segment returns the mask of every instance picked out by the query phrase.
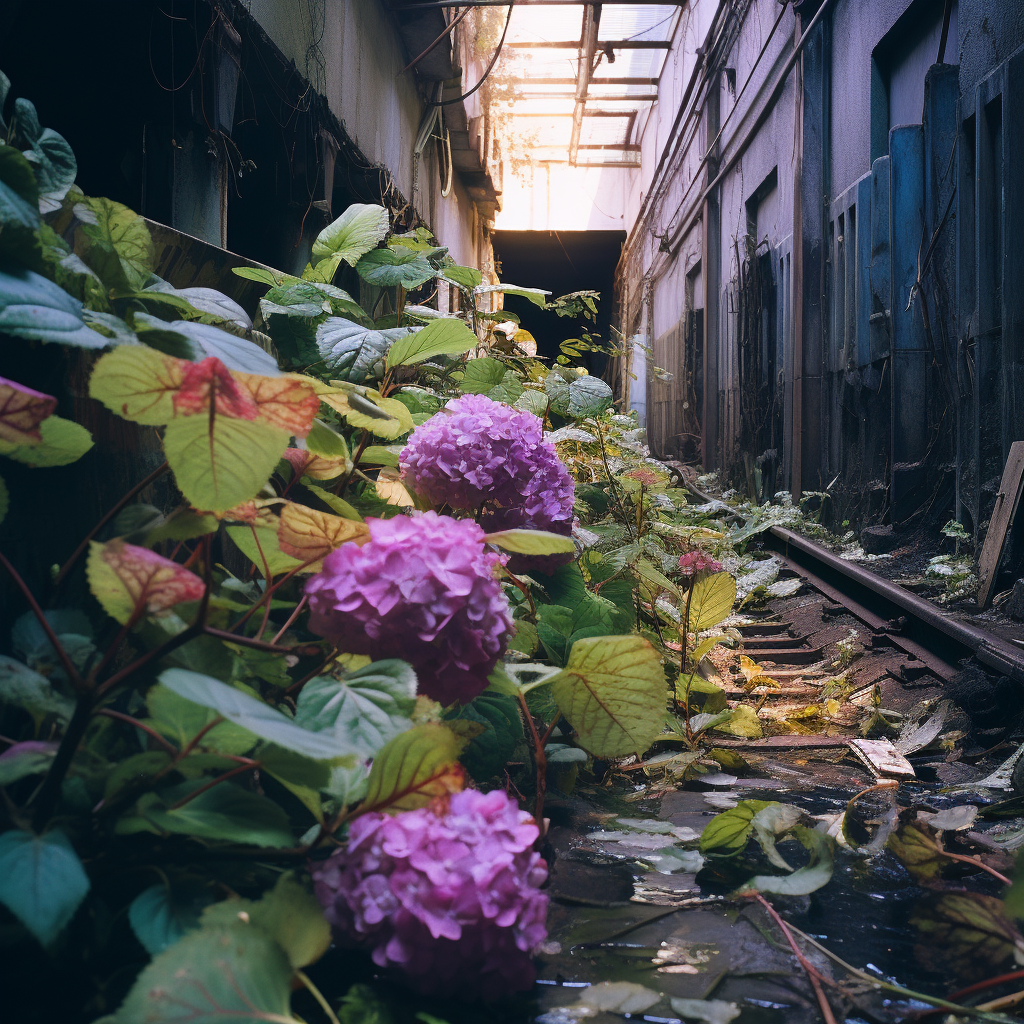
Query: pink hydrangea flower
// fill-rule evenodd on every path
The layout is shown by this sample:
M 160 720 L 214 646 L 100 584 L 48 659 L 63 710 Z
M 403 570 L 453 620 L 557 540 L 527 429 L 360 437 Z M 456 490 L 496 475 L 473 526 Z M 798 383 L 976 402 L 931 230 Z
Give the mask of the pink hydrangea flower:
M 483 507 L 517 512 L 536 529 L 553 529 L 557 523 L 572 522 L 573 480 L 551 444 L 543 440 L 543 422 L 534 414 L 513 408 L 482 395 L 469 394 L 452 401 L 443 410 L 415 429 L 400 457 L 404 480 L 420 495 L 436 505 L 447 504 L 453 508 L 476 512 Z
M 469 701 L 487 687 L 487 677 L 504 651 L 511 622 L 510 608 L 493 571 L 504 557 L 485 548 L 484 532 L 473 520 L 457 520 L 429 512 L 417 516 L 368 521 L 371 540 L 363 545 L 344 544 L 324 559 L 323 569 L 306 584 L 311 611 L 309 627 L 347 653 L 364 654 L 376 659 L 400 656 L 416 668 L 420 691 L 444 704 Z
M 531 847 L 539 834 L 533 820 L 499 789 L 486 794 L 469 789 L 451 796 L 446 806 L 407 811 L 393 817 L 379 813 L 364 814 L 351 825 L 348 844 L 312 870 L 316 893 L 338 937 L 371 950 L 375 964 L 402 974 L 413 988 L 424 994 L 492 999 L 532 987 L 535 976 L 531 955 L 546 938 L 547 895 L 539 890 L 548 875 L 545 862 Z
M 722 565 L 699 550 L 693 550 L 681 556 L 679 560 L 680 570 L 684 576 L 692 577 L 702 573 L 714 573 L 722 571 Z

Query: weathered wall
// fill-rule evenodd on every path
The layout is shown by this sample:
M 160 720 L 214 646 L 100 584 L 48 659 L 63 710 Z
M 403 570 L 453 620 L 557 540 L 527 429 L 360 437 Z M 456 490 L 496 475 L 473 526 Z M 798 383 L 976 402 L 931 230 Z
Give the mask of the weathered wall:
M 272 40 L 327 101 L 366 158 L 389 169 L 400 191 L 410 200 L 459 264 L 476 266 L 485 256 L 476 208 L 458 179 L 449 198 L 442 198 L 435 146 L 429 145 L 415 170 L 413 152 L 423 111 L 412 72 L 401 73 L 406 61 L 392 18 L 384 4 L 369 0 L 324 0 L 319 9 L 308 4 L 300 14 L 292 0 L 250 0 L 249 11 Z

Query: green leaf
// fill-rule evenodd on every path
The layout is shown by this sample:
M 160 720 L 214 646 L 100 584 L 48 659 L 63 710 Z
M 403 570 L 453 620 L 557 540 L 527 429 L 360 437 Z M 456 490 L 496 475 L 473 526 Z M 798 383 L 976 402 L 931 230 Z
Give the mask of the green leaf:
M 80 232 L 84 239 L 82 258 L 103 280 L 108 287 L 120 292 L 134 292 L 142 289 L 154 268 L 154 250 L 151 236 L 143 218 L 127 207 L 110 199 L 86 197 L 73 208 L 81 223 Z
M 338 317 L 331 317 L 318 327 L 316 337 L 318 351 L 325 364 L 341 379 L 357 385 L 376 376 L 375 370 L 376 364 L 380 363 L 382 371 L 385 356 L 390 346 L 410 333 L 411 328 L 394 328 L 386 330 L 378 330 Z
M 46 773 L 52 764 L 57 748 L 57 744 L 49 742 L 29 740 L 12 745 L 0 755 L 0 786 L 6 786 L 23 778 Z
M 182 806 L 175 808 L 174 804 L 208 783 L 201 779 L 184 783 L 161 792 L 146 794 L 137 805 L 136 814 L 162 831 L 206 839 L 227 841 L 264 847 L 288 848 L 294 840 L 287 813 L 274 801 L 230 783 L 217 785 L 201 793 Z
M 356 984 L 351 986 L 341 1003 L 338 1012 L 340 1024 L 396 1024 L 395 1018 L 388 1003 L 377 994 L 368 984 Z
M 467 291 L 471 291 L 482 283 L 482 275 L 480 271 L 474 268 L 455 265 L 443 267 L 439 275 L 444 279 L 457 285 Z
M 730 614 L 736 598 L 736 581 L 729 573 L 722 571 L 699 580 L 694 584 L 689 603 L 689 616 L 687 627 L 688 632 L 698 632 L 715 626 Z M 685 594 L 681 601 L 685 602 Z
M 257 901 L 235 898 L 213 904 L 205 910 L 202 920 L 203 927 L 233 925 L 247 918 L 250 925 L 263 930 L 284 950 L 293 968 L 300 969 L 318 960 L 330 947 L 331 931 L 319 901 L 301 885 L 290 872 L 280 876 L 274 888 Z
M 470 702 L 446 714 L 446 720 L 461 720 L 484 725 L 484 731 L 470 740 L 461 757 L 461 761 L 477 782 L 482 782 L 499 775 L 506 764 L 514 755 L 517 745 L 523 738 L 523 726 L 518 703 L 515 697 L 489 691 L 485 691 Z
M 919 882 L 927 882 L 938 878 L 946 867 L 954 863 L 945 856 L 945 852 L 935 832 L 927 826 L 918 822 L 904 824 L 898 831 L 890 835 L 886 845 L 914 878 Z
M 376 465 L 397 467 L 399 463 L 399 457 L 402 446 L 387 446 L 371 445 L 364 448 L 360 460 L 360 465 Z
M 363 521 L 362 515 L 349 503 L 320 486 L 313 483 L 305 477 L 302 485 L 330 508 L 334 512 L 342 517 L 356 521 Z
M 347 739 L 330 732 L 316 732 L 302 726 L 262 701 L 211 677 L 183 669 L 166 669 L 159 677 L 161 683 L 180 697 L 216 711 L 227 719 L 260 737 L 286 749 L 319 760 L 328 760 L 358 752 Z
M 386 236 L 389 229 L 388 211 L 382 206 L 369 204 L 352 204 L 338 218 L 320 232 L 312 246 L 311 261 L 319 279 L 330 282 L 342 260 L 354 267 L 364 255 L 374 249 Z
M 93 447 L 94 442 L 89 431 L 80 424 L 52 414 L 39 425 L 42 441 L 33 445 L 18 445 L 0 440 L 0 454 L 33 467 L 46 468 L 66 465 L 76 461 Z
M 248 525 L 228 526 L 225 531 L 232 542 L 255 566 L 262 576 L 268 568 L 272 577 L 288 572 L 302 564 L 300 560 L 286 554 L 280 550 L 276 522 L 272 525 L 257 524 L 254 528 Z M 320 491 L 307 483 L 309 490 Z
M 38 195 L 39 191 L 31 166 L 20 151 L 12 146 L 0 145 L 0 225 L 5 229 L 17 227 L 33 231 L 39 223 Z
M 227 927 L 209 927 L 187 934 L 154 959 L 141 973 L 110 1024 L 229 1024 L 293 1024 L 289 1003 L 293 969 L 282 947 L 261 929 L 241 922 Z
M 272 286 L 279 286 L 286 283 L 299 281 L 300 279 L 268 267 L 257 267 L 242 266 L 230 268 L 234 274 L 244 279 Z
M 306 448 L 315 454 L 328 458 L 342 458 L 347 460 L 350 456 L 349 449 L 344 437 L 322 421 L 315 418 L 306 439 Z
M 712 818 L 702 833 L 698 850 L 705 855 L 730 857 L 741 852 L 746 848 L 750 836 L 754 828 L 753 819 L 756 814 L 768 807 L 779 804 L 778 802 L 757 800 L 745 800 L 738 803 L 736 807 L 722 812 Z
M 741 887 L 739 893 L 766 892 L 782 895 L 806 895 L 824 886 L 832 876 L 834 864 L 833 850 L 834 842 L 830 837 L 805 826 L 795 826 L 790 831 L 810 853 L 810 859 L 806 865 L 787 875 L 759 875 L 752 878 Z
M 51 129 L 44 129 L 33 143 L 31 150 L 25 152 L 25 156 L 33 164 L 40 191 L 39 207 L 43 213 L 50 213 L 60 209 L 61 201 L 67 194 L 77 175 L 77 163 L 72 149 L 63 136 Z
M 515 407 L 531 413 L 541 418 L 546 415 L 549 401 L 546 393 L 532 388 L 526 388 L 521 396 L 516 399 L 514 403 Z
M 157 884 L 141 892 L 131 903 L 128 910 L 128 917 L 131 927 L 140 943 L 153 958 L 184 937 L 188 933 L 198 929 L 203 909 L 213 901 L 212 893 L 206 885 L 194 884 L 176 885 L 172 890 L 167 884 Z
M 166 457 L 179 488 L 189 503 L 198 509 L 215 512 L 228 510 L 254 497 L 267 482 L 288 442 L 288 433 L 268 423 L 233 418 L 222 414 L 212 417 L 203 414 L 176 417 L 167 425 L 163 441 Z
M 502 381 L 507 368 L 505 364 L 495 358 L 487 356 L 468 360 L 465 365 L 462 379 L 460 383 L 460 390 L 464 393 L 480 393 L 485 394 Z
M 416 698 L 416 676 L 410 665 L 395 658 L 373 663 L 347 675 L 342 679 L 326 676 L 317 677 L 304 685 L 297 702 L 295 724 L 313 732 L 333 734 L 348 750 L 354 751 L 362 758 L 370 758 L 390 740 L 412 726 L 411 718 Z
M 460 320 L 447 318 L 433 321 L 425 327 L 394 342 L 387 355 L 387 366 L 391 367 L 416 364 L 440 355 L 456 355 L 469 351 L 477 346 L 478 340 L 475 334 Z
M 544 555 L 564 553 L 575 553 L 575 545 L 571 537 L 546 531 L 519 529 L 511 529 L 488 534 L 484 538 L 486 542 L 511 552 L 532 555 Z
M 754 709 L 747 705 L 740 704 L 734 708 L 728 721 L 714 727 L 714 731 L 744 738 L 761 738 L 763 734 L 761 724 Z
M 158 684 L 150 688 L 146 694 L 146 703 L 149 717 L 145 722 L 181 748 L 191 745 L 201 731 L 206 730 L 194 749 L 233 755 L 246 754 L 257 744 L 257 737 L 247 729 L 242 728 L 229 720 L 207 729 L 217 716 L 215 711 L 178 695 L 168 688 Z
M 551 692 L 561 712 L 578 734 L 580 745 L 595 756 L 612 757 L 644 753 L 662 730 L 667 698 L 665 679 L 660 657 L 649 642 L 638 636 L 628 636 L 583 638 L 573 644 L 565 669 L 551 680 Z
M 64 722 L 69 720 L 74 709 L 74 702 L 59 692 L 48 679 L 14 659 L 0 654 L 0 701 L 22 707 L 38 719 L 51 713 Z
M 800 808 L 792 804 L 772 803 L 755 814 L 752 820 L 753 834 L 769 861 L 775 866 L 787 871 L 793 870 L 778 851 L 776 845 L 776 837 L 786 835 L 800 820 L 803 813 Z
M 546 298 L 552 292 L 537 288 L 529 288 L 508 284 L 501 283 L 494 285 L 479 285 L 474 288 L 474 295 L 488 295 L 496 293 L 502 293 L 522 297 L 527 299 L 542 309 L 546 307 Z
M 415 251 L 405 250 L 399 252 L 389 249 L 372 249 L 361 258 L 356 265 L 356 270 L 362 278 L 370 284 L 383 288 L 401 286 L 407 290 L 413 290 L 436 276 L 437 272 L 424 255 Z
M 109 343 L 107 338 L 86 326 L 82 319 L 82 304 L 53 282 L 28 269 L 10 271 L 0 270 L 0 333 L 25 339 L 52 342 L 93 349 L 103 348 Z
M 545 390 L 549 399 L 551 408 L 557 415 L 578 419 L 597 416 L 611 406 L 613 398 L 612 390 L 606 383 L 598 378 L 585 374 L 579 375 L 554 369 L 545 380 Z
M 179 320 L 166 328 L 186 337 L 193 346 L 193 354 L 190 358 L 197 362 L 207 357 L 216 357 L 230 370 L 263 376 L 274 377 L 281 376 L 281 372 L 274 357 L 253 341 L 238 336 L 209 324 Z
M 417 725 L 392 739 L 379 751 L 372 763 L 367 794 L 360 811 L 392 810 L 396 811 L 424 806 L 434 799 L 462 789 L 463 772 L 457 760 L 467 742 L 441 723 L 432 722 Z
M 90 883 L 79 859 L 66 835 L 57 828 L 39 836 L 20 830 L 10 830 L 0 836 L 0 900 L 45 947 L 51 945 L 69 922 L 90 888 Z

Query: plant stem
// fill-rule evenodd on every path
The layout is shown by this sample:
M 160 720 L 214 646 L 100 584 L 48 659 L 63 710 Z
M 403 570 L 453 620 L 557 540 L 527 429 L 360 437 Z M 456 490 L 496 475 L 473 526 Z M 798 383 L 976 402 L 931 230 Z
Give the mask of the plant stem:
M 823 945 L 790 923 L 788 928 L 805 942 L 817 949 L 855 977 L 874 986 L 908 998 L 929 1003 L 941 1010 L 943 1009 L 957 1014 L 976 1017 L 983 1020 L 1000 1021 L 1004 1019 L 980 1010 L 914 990 L 886 981 L 853 966 Z M 953 999 L 984 987 L 989 987 L 1004 980 L 1014 980 L 1018 977 L 1024 977 L 1024 970 L 985 982 L 953 994 Z M 928 1010 L 915 1016 L 924 1016 L 937 1011 Z
M 986 872 L 999 881 L 1004 885 L 1009 886 L 1012 884 L 1011 880 L 993 868 L 985 864 L 978 859 L 970 856 L 951 853 L 947 851 L 943 851 L 943 855 L 949 859 L 971 865 Z
M 53 762 L 40 788 L 35 810 L 33 814 L 33 826 L 37 832 L 41 832 L 55 810 L 60 797 L 62 784 L 79 745 L 84 736 L 92 717 L 93 695 L 89 693 L 82 693 L 78 698 L 72 717 L 62 739 Z
M 289 686 L 285 691 L 286 695 L 291 696 L 296 693 L 300 692 L 303 687 L 312 679 L 321 674 L 336 657 L 338 652 L 336 648 L 332 648 L 331 653 L 314 669 L 301 679 Z
M 284 624 L 271 640 L 270 642 L 276 644 L 284 634 L 294 623 L 304 608 L 308 600 L 307 595 L 303 595 L 299 603 Z
M 26 599 L 32 611 L 55 651 L 72 685 L 80 694 L 87 693 L 89 689 L 75 666 L 59 641 L 43 611 L 25 583 L 8 559 L 0 552 L 0 562 L 4 567 Z
M 596 425 L 603 463 L 611 492 L 619 508 L 620 514 L 626 527 L 633 539 L 637 539 L 633 531 L 633 525 L 631 519 L 626 512 L 625 507 L 609 466 L 607 453 L 601 423 L 595 416 L 594 421 Z
M 764 897 L 759 893 L 754 897 L 763 907 L 782 932 L 798 961 L 806 973 L 814 991 L 826 1024 L 836 1024 L 835 1018 L 822 987 L 822 981 L 834 987 L 836 982 L 821 975 L 806 958 L 798 946 L 787 924 Z
M 526 599 L 530 608 L 530 612 L 529 621 L 536 625 L 538 619 L 536 606 L 529 587 L 520 579 L 505 567 L 503 567 L 503 571 L 512 583 L 519 589 Z
M 329 1020 L 330 1024 L 341 1024 L 338 1018 L 334 1013 L 326 999 L 319 990 L 309 978 L 302 970 L 296 970 L 295 975 L 298 979 L 307 989 L 320 1006 Z
M 340 478 L 338 484 L 335 485 L 334 492 L 339 497 L 343 495 L 351 481 L 363 452 L 367 446 L 370 438 L 370 432 L 365 428 L 363 428 L 359 444 L 354 455 L 352 457 L 352 469 Z
M 190 793 L 169 807 L 168 811 L 176 810 L 186 805 L 199 796 L 218 785 L 235 776 L 260 767 L 260 761 L 250 760 L 238 766 L 211 780 Z
M 96 715 L 121 721 L 141 730 L 151 737 L 174 758 L 178 758 L 179 751 L 164 737 L 154 729 L 143 722 L 128 715 L 109 708 L 101 708 L 95 712 Z
M 542 840 L 545 833 L 543 812 L 546 792 L 546 772 L 547 764 L 543 741 L 538 733 L 524 695 L 520 693 L 517 698 L 532 740 L 536 775 L 536 794 L 534 816 L 539 832 L 538 841 Z
M 102 528 L 118 514 L 127 504 L 143 490 L 162 476 L 170 468 L 166 461 L 132 488 L 106 513 L 86 536 L 61 568 L 54 582 L 54 597 L 60 592 L 62 585 L 71 569 L 87 548 L 90 542 Z

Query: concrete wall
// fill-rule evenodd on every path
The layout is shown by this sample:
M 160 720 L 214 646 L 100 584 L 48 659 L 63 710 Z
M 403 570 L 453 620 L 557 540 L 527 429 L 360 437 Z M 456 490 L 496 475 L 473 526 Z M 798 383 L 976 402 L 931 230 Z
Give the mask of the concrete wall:
M 400 39 L 385 4 L 370 0 L 323 0 L 318 17 L 316 5 L 299 6 L 289 0 L 251 0 L 248 6 L 253 17 L 282 52 L 326 99 L 368 161 L 388 168 L 405 197 L 412 199 L 415 173 L 413 150 L 424 109 L 412 72 L 401 73 L 406 61 Z M 442 198 L 434 145 L 430 145 L 420 162 L 414 206 L 459 264 L 476 266 L 486 258 L 476 207 L 457 179 L 450 197 Z

